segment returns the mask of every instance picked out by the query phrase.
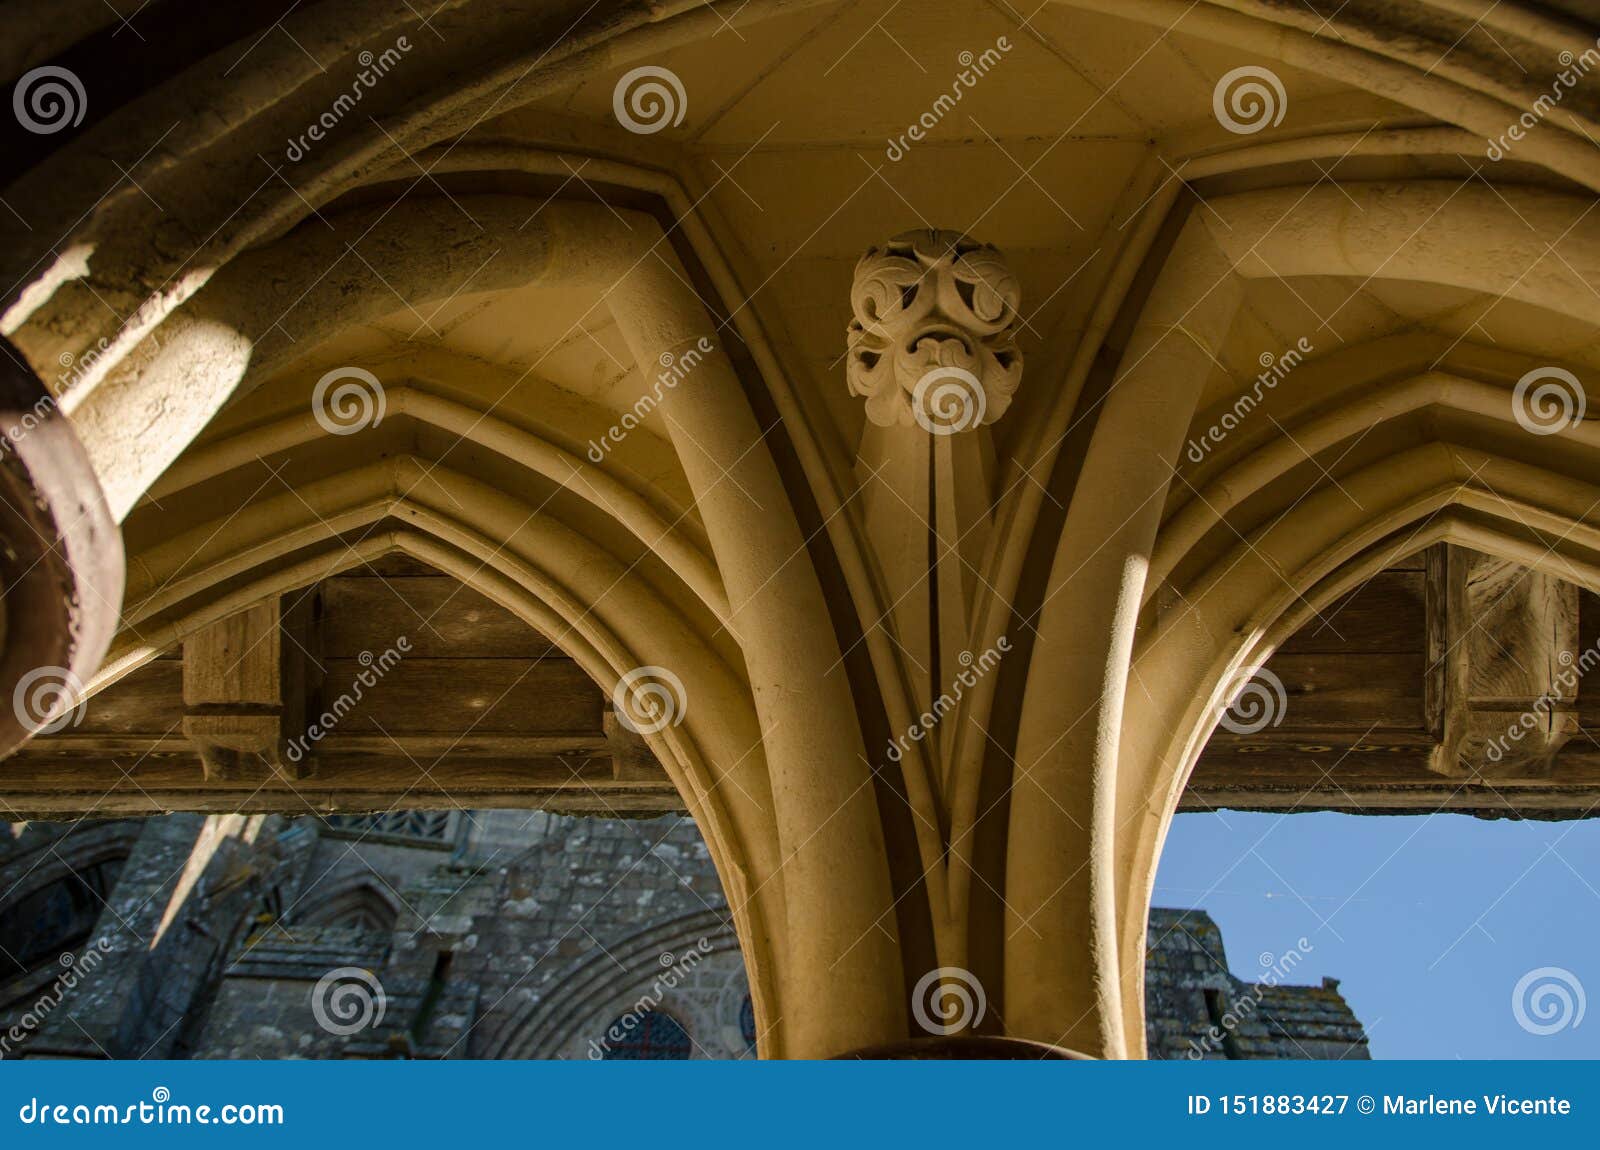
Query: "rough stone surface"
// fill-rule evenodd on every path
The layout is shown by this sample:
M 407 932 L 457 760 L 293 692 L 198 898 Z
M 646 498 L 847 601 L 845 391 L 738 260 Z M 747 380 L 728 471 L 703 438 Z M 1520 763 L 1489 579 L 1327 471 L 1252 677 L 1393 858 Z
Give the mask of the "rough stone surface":
M 60 950 L 20 962 L 21 938 L 0 936 L 0 1057 L 417 1058 L 596 1057 L 638 1051 L 642 1015 L 653 1007 L 687 1032 L 691 1058 L 750 1058 L 753 1028 L 743 967 L 717 874 L 693 821 L 676 815 L 640 820 L 588 819 L 515 811 L 469 811 L 427 825 L 424 839 L 393 818 L 327 824 L 312 818 L 174 815 L 144 821 L 22 825 L 0 838 L 0 927 L 59 936 Z M 1367 1058 L 1366 1036 L 1331 980 L 1318 987 L 1290 985 L 1300 952 L 1279 956 L 1255 984 L 1230 975 L 1219 929 L 1203 911 L 1153 910 L 1147 969 L 1150 1055 L 1159 1058 Z M 107 891 L 94 891 L 94 875 L 113 875 Z

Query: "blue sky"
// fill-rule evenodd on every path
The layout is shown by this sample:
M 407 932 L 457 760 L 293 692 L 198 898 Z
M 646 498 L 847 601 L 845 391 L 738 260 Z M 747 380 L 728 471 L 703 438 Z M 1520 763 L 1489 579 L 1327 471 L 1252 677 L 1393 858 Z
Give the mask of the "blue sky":
M 1577 1013 L 1535 989 L 1574 980 L 1584 997 L 1600 993 L 1600 821 L 1542 822 L 1485 821 L 1454 814 L 1407 817 L 1298 813 L 1290 815 L 1223 812 L 1177 816 L 1160 863 L 1154 902 L 1160 906 L 1205 908 L 1219 922 L 1233 974 L 1248 979 L 1259 974 L 1258 955 L 1283 953 L 1304 936 L 1312 946 L 1291 981 L 1317 984 L 1325 974 L 1342 980 L 1341 990 L 1367 1028 L 1375 1058 L 1600 1058 L 1600 1001 L 1573 1026 Z M 1545 967 L 1559 970 L 1530 980 L 1524 1015 L 1537 1029 L 1568 1020 L 1551 1034 L 1533 1034 L 1519 1023 L 1512 993 L 1525 975 Z M 1538 1015 L 1540 1002 L 1556 1014 Z

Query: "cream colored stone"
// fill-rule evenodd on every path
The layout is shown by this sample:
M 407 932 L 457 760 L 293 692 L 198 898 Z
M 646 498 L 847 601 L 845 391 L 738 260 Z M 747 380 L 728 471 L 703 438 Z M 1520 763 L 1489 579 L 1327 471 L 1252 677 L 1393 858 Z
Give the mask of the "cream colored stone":
M 974 967 L 1010 1032 L 1114 1057 L 1141 1055 L 1144 924 L 1161 840 L 1230 681 L 1359 580 L 1423 547 L 1446 542 L 1600 589 L 1593 420 L 1535 440 L 1515 404 L 1526 373 L 1560 368 L 1581 408 L 1600 373 L 1594 97 L 1574 89 L 1505 148 L 1496 142 L 1548 92 L 1553 61 L 1593 49 L 1593 33 L 1527 4 L 1432 0 L 1319 14 L 1266 0 L 1064 0 L 1016 22 L 976 0 L 935 0 L 895 27 L 927 72 L 857 48 L 859 13 L 820 3 L 510 6 L 463 0 L 447 16 L 475 30 L 434 43 L 404 6 L 333 0 L 305 8 L 221 76 L 214 53 L 107 107 L 12 180 L 0 219 L 4 330 L 71 419 L 128 546 L 124 628 L 94 688 L 269 597 L 396 549 L 452 572 L 550 635 L 608 689 L 643 664 L 671 667 L 688 689 L 686 721 L 647 738 L 703 829 L 733 903 L 768 1055 L 825 1055 L 909 1034 L 909 990 L 936 966 Z M 1279 124 L 1237 135 L 1211 115 L 1214 79 L 1241 59 L 1275 70 L 1288 102 Z M 262 142 L 299 139 L 361 59 L 405 35 L 418 43 L 325 141 L 296 160 Z M 633 133 L 613 116 L 613 85 L 640 64 L 676 70 L 689 107 L 660 133 Z M 14 68 L 61 51 L 108 24 L 103 4 L 19 5 Z M 985 412 L 957 436 L 925 431 L 916 392 L 929 368 L 961 369 L 979 381 Z M 369 427 L 332 429 L 310 397 L 350 368 L 368 373 Z M 1257 358 L 1303 338 L 1312 349 L 1240 416 Z M 954 666 L 1005 639 L 1018 648 L 945 708 Z M 989 61 L 953 113 L 938 102 L 966 53 Z M 1187 448 L 1226 414 L 1234 423 L 1194 459 Z M 1481 22 L 1514 66 L 1467 34 Z M 934 237 L 960 227 L 993 248 Z

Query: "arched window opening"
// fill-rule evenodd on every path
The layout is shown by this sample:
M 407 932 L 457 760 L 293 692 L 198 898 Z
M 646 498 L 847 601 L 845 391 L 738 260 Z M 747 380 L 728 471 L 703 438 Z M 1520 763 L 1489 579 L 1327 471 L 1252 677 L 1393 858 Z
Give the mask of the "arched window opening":
M 685 1060 L 691 1058 L 692 1042 L 687 1031 L 672 1017 L 659 1010 L 647 1010 L 639 1013 L 630 1012 L 614 1020 L 605 1030 L 602 1058 L 606 1060 Z
M 368 815 L 332 815 L 323 819 L 324 831 L 329 837 L 352 838 L 361 841 L 402 843 L 406 845 L 430 845 L 445 849 L 453 844 L 455 827 L 450 811 L 424 810 L 396 810 Z
M 1221 688 L 1210 734 L 1191 773 L 1164 845 L 1147 924 L 1147 1045 L 1153 1058 L 1593 1057 L 1600 1038 L 1584 1021 L 1584 957 L 1593 947 L 1585 916 L 1570 911 L 1595 897 L 1589 873 L 1600 856 L 1600 828 L 1578 780 L 1591 777 L 1600 718 L 1600 595 L 1565 578 L 1570 569 L 1539 567 L 1447 541 L 1395 558 L 1332 601 L 1316 603 L 1296 629 L 1249 657 Z
M 76 952 L 89 939 L 126 860 L 116 856 L 79 869 L 0 908 L 0 983 L 22 975 L 48 962 L 57 962 L 62 955 Z
M 1566 910 L 1594 897 L 1587 878 L 1600 856 L 1600 826 L 1591 821 L 1484 820 L 1444 814 L 1360 815 L 1332 812 L 1282 813 L 1227 811 L 1178 815 L 1168 837 L 1155 889 L 1158 902 L 1204 909 L 1150 911 L 1150 1056 L 1168 1058 L 1591 1058 L 1599 1048 L 1584 1017 L 1586 954 L 1593 936 L 1585 917 Z
M 752 998 L 747 994 L 742 1001 L 739 1017 L 739 1024 L 740 1034 L 747 1050 L 753 1050 L 757 1043 L 757 1030 Z
M 376 933 L 386 933 L 394 929 L 398 914 L 393 901 L 372 884 L 362 884 L 338 893 L 312 908 L 300 919 L 303 925 L 361 930 Z

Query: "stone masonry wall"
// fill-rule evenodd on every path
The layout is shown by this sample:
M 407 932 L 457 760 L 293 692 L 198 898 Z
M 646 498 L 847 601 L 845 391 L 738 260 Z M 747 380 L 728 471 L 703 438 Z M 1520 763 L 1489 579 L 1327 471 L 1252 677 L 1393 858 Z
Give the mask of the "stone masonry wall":
M 56 853 L 82 861 L 123 850 L 127 857 L 92 935 L 105 958 L 6 1057 L 367 1058 L 583 1058 L 637 1055 L 646 1012 L 667 1015 L 687 1034 L 691 1058 L 750 1058 L 755 1038 L 742 960 L 710 855 L 692 820 L 676 815 L 636 820 L 576 818 L 521 811 L 463 811 L 426 839 L 393 833 L 392 823 L 333 826 L 313 818 L 174 815 L 145 822 L 33 826 L 0 840 L 0 884 Z M 1365 1035 L 1330 979 L 1321 987 L 1292 986 L 1296 955 L 1279 956 L 1250 983 L 1229 974 L 1219 928 L 1204 912 L 1156 910 L 1151 915 L 1146 985 L 1151 1058 L 1365 1058 Z M 57 971 L 40 967 L 10 984 L 0 978 L 0 1022 L 24 1014 Z

